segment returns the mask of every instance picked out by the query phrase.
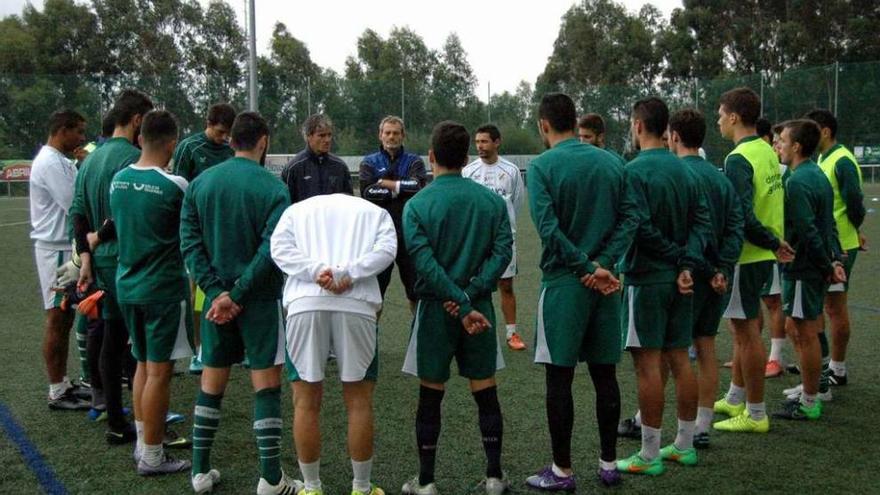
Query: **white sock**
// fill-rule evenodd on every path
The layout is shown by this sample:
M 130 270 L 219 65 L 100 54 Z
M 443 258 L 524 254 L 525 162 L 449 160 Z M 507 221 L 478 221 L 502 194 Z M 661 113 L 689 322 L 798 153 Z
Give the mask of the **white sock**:
M 767 361 L 776 361 L 782 364 L 782 352 L 786 339 L 784 338 L 771 338 L 771 348 L 770 355 Z
M 608 471 L 612 471 L 616 470 L 616 461 L 605 461 L 600 458 L 599 461 L 599 467 L 601 470 Z
M 695 433 L 704 433 L 708 432 L 711 426 L 712 422 L 714 418 L 714 409 L 711 407 L 699 407 L 697 412 L 697 416 L 695 429 Z
M 558 466 L 554 463 L 553 463 L 551 468 L 553 473 L 558 477 L 566 477 L 570 476 L 570 474 L 566 474 L 563 470 L 563 469 Z
M 758 403 L 750 403 L 746 402 L 748 413 L 752 419 L 758 421 L 763 420 L 766 416 L 766 407 L 764 402 Z
M 306 490 L 321 490 L 322 486 L 319 476 L 320 464 L 320 459 L 310 463 L 304 463 L 300 461 L 298 462 L 303 478 Z
M 642 424 L 642 446 L 639 454 L 644 460 L 649 461 L 656 459 L 659 455 L 661 436 L 661 428 L 653 428 Z
M 144 439 L 144 422 L 142 421 L 135 420 L 135 426 L 137 434 L 136 451 L 143 455 L 144 451 L 145 444 Z
M 155 467 L 161 464 L 163 456 L 163 445 L 161 444 L 154 445 L 144 444 L 141 456 L 142 461 L 149 466 Z
M 803 406 L 808 407 L 812 407 L 816 404 L 817 398 L 817 394 L 810 394 L 802 393 L 801 395 L 800 402 Z
M 54 400 L 59 398 L 61 396 L 66 392 L 68 387 L 64 381 L 57 383 L 49 383 L 49 396 L 50 400 Z
M 352 459 L 351 462 L 353 473 L 352 490 L 367 493 L 371 490 L 371 484 L 370 480 L 373 460 L 371 458 L 365 461 L 356 461 Z
M 516 333 L 517 327 L 515 323 L 513 324 L 507 324 L 506 327 L 506 338 L 509 339 L 513 336 L 514 333 Z
M 695 420 L 685 421 L 687 420 L 678 419 L 678 427 L 676 437 L 674 441 L 674 446 L 679 450 L 687 450 L 693 448 L 693 442 L 695 427 Z
M 641 427 L 642 425 L 641 416 L 641 412 L 639 409 L 634 416 L 633 418 L 635 426 Z
M 66 386 L 68 388 L 72 388 L 73 385 L 72 384 L 69 378 L 69 376 L 65 375 L 62 380 L 62 381 Z
M 742 403 L 745 399 L 745 391 L 744 387 L 740 387 L 731 382 L 729 389 L 726 396 L 726 400 L 729 404 L 734 405 L 738 405 Z
M 846 363 L 837 361 L 831 360 L 829 364 L 829 368 L 833 371 L 835 375 L 841 376 L 845 376 L 847 374 Z

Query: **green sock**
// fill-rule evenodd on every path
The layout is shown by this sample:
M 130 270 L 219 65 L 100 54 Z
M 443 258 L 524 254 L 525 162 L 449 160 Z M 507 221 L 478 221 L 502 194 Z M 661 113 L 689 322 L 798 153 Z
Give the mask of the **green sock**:
M 220 407 L 223 396 L 209 394 L 201 390 L 198 394 L 194 413 L 192 474 L 209 473 L 211 468 L 210 461 L 210 452 L 216 432 L 218 428 L 221 415 Z
M 87 345 L 88 335 L 87 319 L 79 313 L 76 313 L 74 325 L 81 371 L 80 375 L 80 379 L 85 381 L 90 382 L 90 371 L 88 361 Z
M 280 387 L 262 389 L 255 393 L 254 408 L 254 422 L 253 426 L 259 452 L 261 477 L 274 486 L 279 483 L 281 479 L 280 450 L 282 426 L 280 398 L 281 392 Z

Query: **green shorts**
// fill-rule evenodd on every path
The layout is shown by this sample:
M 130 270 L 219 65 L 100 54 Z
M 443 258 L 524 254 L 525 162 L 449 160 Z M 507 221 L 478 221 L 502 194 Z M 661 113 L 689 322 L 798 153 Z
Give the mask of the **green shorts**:
M 786 316 L 796 319 L 813 320 L 822 315 L 823 311 L 824 299 L 828 286 L 827 282 L 821 279 L 813 280 L 797 280 L 783 279 L 783 310 Z
M 767 260 L 753 263 L 736 265 L 731 286 L 729 302 L 723 315 L 725 318 L 745 320 L 757 318 L 760 312 L 760 300 L 762 293 L 762 289 L 768 281 L 772 281 L 774 261 Z
M 560 284 L 555 281 L 549 284 L 543 284 L 538 303 L 534 362 L 574 368 L 579 361 L 591 364 L 615 364 L 619 362 L 621 354 L 620 321 L 620 294 L 603 296 L 597 291 L 584 287 L 579 280 L 573 278 Z
M 847 278 L 846 282 L 829 285 L 828 292 L 848 292 L 853 266 L 854 266 L 859 249 L 858 248 L 854 248 L 846 251 L 848 256 L 843 262 Z
M 193 330 L 193 321 L 191 304 L 188 297 L 176 303 L 134 304 L 120 303 L 120 308 L 132 343 L 132 353 L 137 361 L 166 362 L 190 356 L 193 352 L 192 336 Z
M 270 368 L 285 363 L 284 328 L 280 300 L 253 300 L 248 303 L 238 317 L 225 325 L 218 325 L 206 319 L 207 311 L 202 311 L 200 333 L 201 338 L 200 359 L 205 366 L 220 368 L 225 368 L 242 361 L 247 356 L 251 369 L 257 370 Z M 213 299 L 206 299 L 204 308 L 210 308 Z
M 460 320 L 449 315 L 444 308 L 442 301 L 428 300 L 419 300 L 412 325 L 410 339 L 402 371 L 433 383 L 445 383 L 450 377 L 450 363 L 455 357 L 460 376 L 470 379 L 485 379 L 494 376 L 497 370 L 505 367 L 496 331 L 494 308 L 490 297 L 472 302 L 473 307 L 488 319 L 492 327 L 486 331 L 473 335 L 467 334 Z
M 634 286 L 624 286 L 624 294 L 622 311 L 622 328 L 626 348 L 665 349 L 685 348 L 692 344 L 693 322 L 693 297 L 680 294 L 676 282 Z
M 123 316 L 117 300 L 116 285 L 117 266 L 104 268 L 95 268 L 95 283 L 97 288 L 104 291 L 104 295 L 101 299 L 101 317 L 105 320 L 122 320 Z
M 761 289 L 761 297 L 776 296 L 781 295 L 781 267 L 779 263 L 774 263 L 773 265 L 771 278 L 767 279 Z
M 720 322 L 729 297 L 729 291 L 723 295 L 718 293 L 713 290 L 708 280 L 705 280 L 699 277 L 695 277 L 694 285 L 693 304 L 693 337 L 713 337 L 717 335 Z

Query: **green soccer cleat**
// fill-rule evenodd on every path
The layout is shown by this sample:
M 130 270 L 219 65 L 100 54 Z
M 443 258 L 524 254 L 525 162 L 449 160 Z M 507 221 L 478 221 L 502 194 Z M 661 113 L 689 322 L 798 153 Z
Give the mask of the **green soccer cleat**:
M 714 403 L 714 413 L 724 414 L 732 418 L 741 415 L 745 409 L 745 404 L 744 402 L 737 405 L 730 404 L 725 398 L 720 399 Z
M 662 462 L 662 458 L 658 457 L 650 461 L 644 459 L 637 453 L 625 459 L 617 460 L 617 470 L 624 473 L 639 474 L 654 476 L 662 475 L 665 471 L 665 467 Z
M 696 449 L 693 448 L 682 450 L 677 449 L 673 443 L 660 450 L 660 457 L 664 460 L 674 461 L 686 466 L 694 466 L 698 462 Z
M 744 410 L 741 414 L 726 420 L 714 423 L 713 428 L 720 431 L 758 433 L 767 433 L 769 430 L 769 418 L 765 416 L 762 420 L 758 421 L 752 419 L 748 412 Z
M 365 492 L 358 490 L 353 490 L 350 495 L 385 495 L 384 490 L 375 485 L 371 485 L 370 491 Z
M 816 420 L 820 419 L 822 412 L 822 402 L 817 400 L 812 407 L 808 407 L 798 401 L 790 401 L 783 402 L 782 409 L 772 415 L 775 418 L 801 421 L 812 420 Z

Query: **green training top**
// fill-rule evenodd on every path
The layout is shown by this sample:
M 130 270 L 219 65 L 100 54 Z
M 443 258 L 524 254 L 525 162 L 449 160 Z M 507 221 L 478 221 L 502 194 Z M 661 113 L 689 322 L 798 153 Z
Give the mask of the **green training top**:
M 643 150 L 626 167 L 629 194 L 638 206 L 641 221 L 632 244 L 623 261 L 623 270 L 626 285 L 641 285 L 674 282 L 681 270 L 693 270 L 701 264 L 705 243 L 713 236 L 709 211 L 696 178 L 687 166 L 666 148 Z
M 290 203 L 288 192 L 285 185 L 258 163 L 242 157 L 235 157 L 205 171 L 190 184 L 183 203 L 180 232 L 181 248 L 187 268 L 199 287 L 212 299 L 224 291 L 229 291 L 231 298 L 237 303 L 245 305 L 248 299 L 275 300 L 281 297 L 282 275 L 270 257 L 270 238 L 279 218 Z
M 784 276 L 788 279 L 819 279 L 827 277 L 833 271 L 832 262 L 840 256 L 840 244 L 836 232 L 833 209 L 834 194 L 828 179 L 814 161 L 809 160 L 802 163 L 792 171 L 786 184 L 785 195 L 785 228 L 786 240 L 795 251 L 795 257 L 793 262 L 783 265 Z
M 639 223 L 637 205 L 627 196 L 624 166 L 611 154 L 591 145 L 581 143 L 574 139 L 567 139 L 541 154 L 530 163 L 527 182 L 531 216 L 543 245 L 540 263 L 544 280 L 548 281 L 567 275 L 579 277 L 594 271 L 593 261 L 610 270 L 629 247 Z
M 235 151 L 227 144 L 217 144 L 208 138 L 204 131 L 192 135 L 179 142 L 175 150 L 172 160 L 174 174 L 181 176 L 192 182 L 197 176 L 209 168 L 233 157 Z
M 846 250 L 860 248 L 859 234 L 858 230 L 864 220 L 866 212 L 863 202 L 862 181 L 862 175 L 854 155 L 841 144 L 837 144 L 819 156 L 818 165 L 828 178 L 834 192 L 834 214 L 842 247 Z
M 735 264 L 739 258 L 742 247 L 744 222 L 740 204 L 732 184 L 716 166 L 699 156 L 687 156 L 682 159 L 689 167 L 699 184 L 703 193 L 709 210 L 713 233 L 704 251 L 704 262 L 701 271 L 710 279 L 719 271 L 731 282 Z
M 187 184 L 186 180 L 155 168 L 132 165 L 115 174 L 110 189 L 110 205 L 115 225 L 119 254 L 116 283 L 117 287 L 117 298 L 120 303 L 141 304 L 174 303 L 189 297 L 189 287 L 180 250 L 180 213 Z
M 725 160 L 725 173 L 732 183 L 739 197 L 745 223 L 744 231 L 745 239 L 739 263 L 745 264 L 768 260 L 775 260 L 775 252 L 779 247 L 779 240 L 783 235 L 783 189 L 778 158 L 770 145 L 756 135 L 741 139 Z
M 436 176 L 432 183 L 410 199 L 404 207 L 403 230 L 406 248 L 415 265 L 416 275 L 415 291 L 420 299 L 447 301 L 454 301 L 459 304 L 462 317 L 472 310 L 471 301 L 490 297 L 512 257 L 512 236 L 506 204 L 498 194 L 470 179 L 463 178 L 458 172 Z
M 69 215 L 81 215 L 87 219 L 91 231 L 97 231 L 111 215 L 110 208 L 110 185 L 116 173 L 139 159 L 141 151 L 125 138 L 117 137 L 110 139 L 87 156 L 76 178 L 75 192 Z M 113 268 L 117 266 L 118 249 L 116 239 L 102 241 L 92 254 L 94 268 Z

